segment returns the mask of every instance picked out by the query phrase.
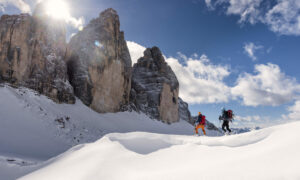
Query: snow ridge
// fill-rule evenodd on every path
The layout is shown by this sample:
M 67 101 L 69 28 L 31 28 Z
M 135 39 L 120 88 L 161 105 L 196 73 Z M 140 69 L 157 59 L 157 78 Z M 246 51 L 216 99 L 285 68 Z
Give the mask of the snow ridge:
M 135 180 L 144 179 L 154 179 L 175 180 L 190 179 L 194 178 L 215 180 L 220 179 L 230 180 L 251 179 L 261 180 L 270 179 L 300 179 L 300 174 L 299 170 L 300 162 L 300 158 L 299 154 L 300 146 L 299 137 L 300 122 L 296 122 L 242 134 L 219 137 L 198 137 L 182 135 L 167 135 L 151 133 L 139 132 L 120 134 L 109 134 L 94 143 L 87 144 L 80 147 L 73 148 L 73 150 L 61 155 L 59 159 L 54 159 L 52 163 L 47 166 L 18 180 L 53 180 L 51 179 L 62 180 L 68 179 L 77 180 L 85 180 L 108 179 L 112 180 L 125 179 Z

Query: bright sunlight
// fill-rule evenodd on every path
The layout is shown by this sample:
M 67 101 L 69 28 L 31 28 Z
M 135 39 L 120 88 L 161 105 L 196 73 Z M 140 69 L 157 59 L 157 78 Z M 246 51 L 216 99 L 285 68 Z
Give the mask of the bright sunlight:
M 70 15 L 68 4 L 65 1 L 61 0 L 50 0 L 46 1 L 46 14 L 56 19 L 67 20 L 69 19 Z

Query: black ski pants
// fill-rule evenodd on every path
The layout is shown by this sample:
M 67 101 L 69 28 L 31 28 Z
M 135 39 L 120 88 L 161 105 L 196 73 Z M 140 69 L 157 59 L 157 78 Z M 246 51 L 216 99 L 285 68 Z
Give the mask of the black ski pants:
M 229 129 L 229 121 L 223 121 L 222 128 L 224 132 L 226 132 L 226 129 L 227 129 L 228 132 L 231 132 L 231 130 Z M 225 129 L 225 128 L 227 128 Z

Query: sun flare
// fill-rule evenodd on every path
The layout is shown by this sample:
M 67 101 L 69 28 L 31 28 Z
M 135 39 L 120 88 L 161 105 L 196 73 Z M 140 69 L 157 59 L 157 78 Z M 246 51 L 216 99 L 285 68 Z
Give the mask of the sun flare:
M 67 3 L 65 1 L 61 0 L 48 0 L 45 5 L 46 9 L 46 14 L 56 19 L 67 20 L 70 16 L 69 8 Z

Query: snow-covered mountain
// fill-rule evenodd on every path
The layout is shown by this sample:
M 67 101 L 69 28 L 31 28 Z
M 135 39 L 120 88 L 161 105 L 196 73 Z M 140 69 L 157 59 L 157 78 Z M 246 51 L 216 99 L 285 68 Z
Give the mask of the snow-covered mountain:
M 119 17 L 116 11 L 110 8 L 105 10 L 96 18 L 90 21 L 86 27 L 71 38 L 70 43 L 66 43 L 65 23 L 60 23 L 45 14 L 45 2 L 40 2 L 32 16 L 28 14 L 12 15 L 3 15 L 0 19 L 0 31 L 3 37 L 0 44 L 1 53 L 0 62 L 0 130 L 0 168 L 1 178 L 14 179 L 29 172 L 42 167 L 45 161 L 62 153 L 75 145 L 93 142 L 110 133 L 147 132 L 169 134 L 191 135 L 195 132 L 193 126 L 188 123 L 191 119 L 187 103 L 179 99 L 179 85 L 176 76 L 165 60 L 158 47 L 146 50 L 139 62 L 133 67 L 124 34 L 120 29 Z M 207 134 L 211 136 L 222 135 L 217 130 L 208 130 Z M 132 110 L 137 112 L 128 112 Z
M 75 105 L 65 104 L 57 104 L 46 97 L 26 88 L 13 88 L 5 84 L 0 90 L 1 107 L 0 112 L 1 121 L 0 130 L 0 168 L 1 180 L 11 180 L 19 178 L 23 180 L 34 180 L 61 179 L 65 180 L 122 179 L 189 179 L 193 178 L 204 179 L 300 179 L 300 174 L 299 170 L 300 162 L 299 152 L 300 148 L 300 122 L 288 124 L 231 136 L 209 137 L 220 135 L 217 131 L 208 131 L 208 137 L 193 137 L 193 127 L 185 121 L 169 125 L 149 118 L 145 115 L 134 112 L 129 112 L 105 114 L 100 114 L 87 107 L 79 99 Z
M 133 67 L 124 34 L 120 29 L 119 16 L 115 10 L 108 9 L 101 13 L 99 17 L 93 20 L 67 43 L 63 23 L 54 29 L 55 20 L 50 22 L 44 13 L 43 1 L 32 16 L 27 14 L 15 15 L 3 15 L 0 20 L 1 43 L 0 72 L 0 180 L 55 180 L 142 179 L 248 179 L 299 179 L 299 136 L 298 130 L 300 126 L 299 122 L 250 132 L 238 135 L 220 137 L 223 133 L 215 126 L 207 121 L 207 136 L 195 137 L 193 123 L 196 117 L 192 117 L 187 104 L 179 96 L 179 83 L 175 74 L 165 60 L 162 53 L 158 47 L 145 49 L 144 54 Z
M 26 87 L 35 90 L 59 103 L 74 104 L 77 98 L 90 108 L 101 113 L 113 113 L 126 111 L 130 109 L 147 114 L 150 117 L 170 124 L 179 121 L 181 117 L 189 118 L 188 106 L 179 106 L 179 83 L 175 74 L 164 58 L 162 53 L 158 47 L 149 48 L 145 50 L 144 55 L 137 63 L 133 65 L 124 34 L 120 28 L 120 19 L 116 10 L 109 8 L 100 13 L 99 17 L 93 19 L 80 31 L 70 38 L 70 42 L 66 43 L 65 23 L 59 22 L 45 14 L 47 8 L 45 2 L 40 2 L 32 16 L 28 14 L 12 15 L 3 15 L 0 19 L 0 30 L 1 36 L 0 53 L 4 55 L 0 57 L 0 83 L 5 82 L 18 87 Z M 181 99 L 181 103 L 186 103 Z
M 94 111 L 85 105 L 78 99 L 74 105 L 68 104 L 57 104 L 47 97 L 27 88 L 15 88 L 5 85 L 0 88 L 0 102 L 1 106 L 0 111 L 0 145 L 0 174 L 6 177 L 5 180 L 14 179 L 40 166 L 42 162 L 56 156 L 74 146 L 80 144 L 93 142 L 110 133 L 123 133 L 140 131 L 144 132 L 185 135 L 191 135 L 195 132 L 192 126 L 184 120 L 170 125 L 150 118 L 143 114 L 139 114 L 135 112 L 127 112 L 100 114 Z M 208 131 L 209 136 L 221 135 L 218 131 Z

